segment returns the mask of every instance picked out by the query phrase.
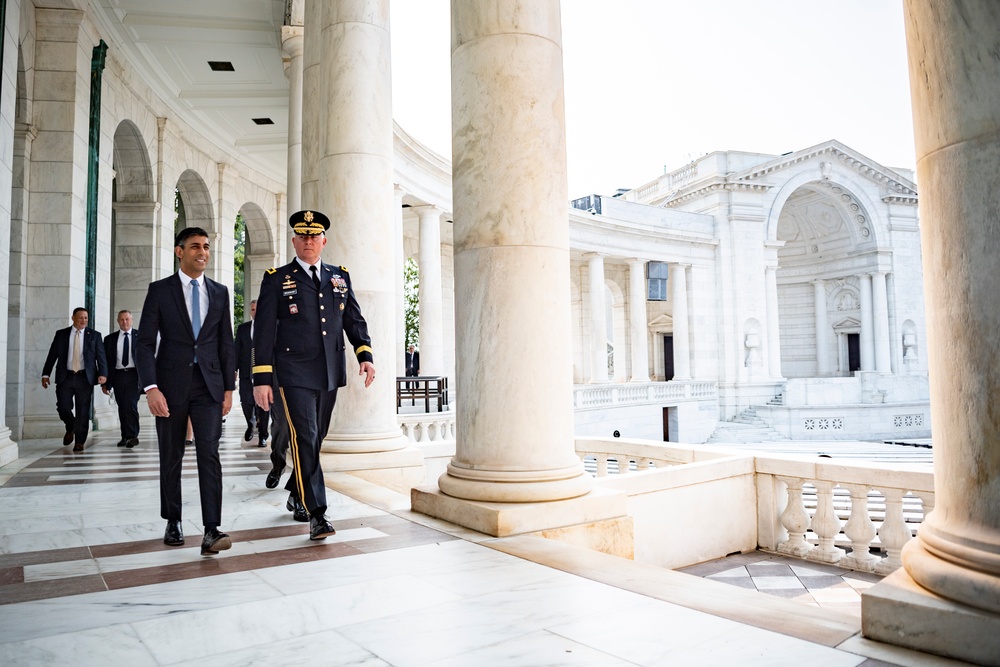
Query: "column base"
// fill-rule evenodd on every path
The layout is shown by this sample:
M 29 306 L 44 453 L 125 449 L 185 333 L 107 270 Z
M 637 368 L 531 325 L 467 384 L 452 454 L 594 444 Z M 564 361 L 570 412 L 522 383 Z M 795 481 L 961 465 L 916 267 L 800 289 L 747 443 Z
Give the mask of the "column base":
M 582 496 L 565 500 L 542 502 L 508 503 L 467 500 L 447 495 L 435 487 L 412 488 L 411 495 L 412 510 L 496 537 L 563 529 L 616 519 L 628 519 L 626 493 L 597 488 Z
M 11 439 L 12 434 L 10 429 L 6 427 L 0 427 L 0 467 L 12 462 L 19 457 L 18 443 Z
M 357 477 L 400 493 L 406 494 L 414 487 L 426 483 L 426 472 L 423 459 L 423 451 L 416 447 L 410 446 L 399 450 L 386 452 L 343 453 L 322 451 L 320 457 L 320 465 L 325 473 L 347 473 Z
M 323 453 L 360 454 L 386 452 L 401 450 L 409 445 L 409 441 L 397 428 L 391 431 L 376 433 L 362 433 L 358 434 L 342 433 L 328 433 L 324 439 L 322 449 Z
M 862 633 L 866 638 L 978 664 L 1000 666 L 1000 615 L 985 611 L 943 598 L 919 586 L 901 567 L 881 582 L 862 593 Z

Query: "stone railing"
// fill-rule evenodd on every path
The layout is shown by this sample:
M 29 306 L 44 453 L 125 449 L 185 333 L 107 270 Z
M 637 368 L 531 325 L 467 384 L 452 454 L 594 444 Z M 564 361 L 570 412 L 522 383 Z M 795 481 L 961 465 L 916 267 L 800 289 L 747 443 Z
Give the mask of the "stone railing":
M 398 420 L 402 433 L 412 443 L 431 443 L 454 442 L 456 437 L 455 412 L 450 411 L 423 413 L 410 413 L 397 415 Z
M 718 397 L 718 386 L 716 382 L 693 381 L 682 382 L 672 381 L 666 382 L 632 383 L 614 383 L 598 385 L 578 385 L 574 387 L 574 408 L 596 408 L 668 401 L 706 400 Z
M 576 451 L 598 485 L 622 491 L 642 502 L 629 503 L 636 526 L 636 554 L 650 554 L 645 560 L 665 567 L 679 567 L 755 548 L 861 571 L 886 574 L 900 567 L 900 550 L 915 534 L 925 514 L 933 508 L 933 474 L 929 466 L 840 461 L 808 456 L 754 454 L 722 447 L 681 445 L 628 439 L 577 438 Z M 677 542 L 678 523 L 689 527 L 682 543 Z M 710 526 L 720 527 L 715 531 L 704 529 Z M 697 498 L 697 509 L 690 505 Z

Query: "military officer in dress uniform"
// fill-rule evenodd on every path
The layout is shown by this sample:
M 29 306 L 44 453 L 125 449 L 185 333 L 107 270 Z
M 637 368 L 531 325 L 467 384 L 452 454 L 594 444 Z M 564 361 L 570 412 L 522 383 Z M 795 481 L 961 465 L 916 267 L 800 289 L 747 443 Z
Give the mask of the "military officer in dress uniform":
M 290 216 L 296 258 L 286 265 L 265 271 L 258 299 L 253 342 L 253 380 L 255 401 L 262 410 L 270 410 L 273 402 L 274 440 L 288 440 L 288 452 L 294 471 L 285 487 L 290 493 L 286 507 L 302 521 L 308 514 L 311 540 L 320 540 L 336 533 L 325 514 L 327 507 L 323 474 L 319 461 L 321 445 L 329 426 L 338 388 L 346 385 L 345 333 L 354 350 L 367 388 L 375 377 L 370 337 L 347 271 L 322 262 L 321 253 L 327 242 L 325 233 L 331 223 L 325 214 L 313 211 L 300 211 Z

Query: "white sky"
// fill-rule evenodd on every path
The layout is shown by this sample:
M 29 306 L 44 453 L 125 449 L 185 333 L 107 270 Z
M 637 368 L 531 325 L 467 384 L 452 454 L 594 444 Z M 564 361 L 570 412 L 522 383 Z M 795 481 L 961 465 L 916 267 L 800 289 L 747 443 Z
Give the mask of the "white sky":
M 901 0 L 562 0 L 562 10 L 569 186 L 569 198 L 636 187 L 709 152 L 731 150 L 780 154 L 836 139 L 885 166 L 915 168 L 915 159 Z M 394 0 L 391 4 L 394 117 L 410 135 L 450 160 L 450 0 Z

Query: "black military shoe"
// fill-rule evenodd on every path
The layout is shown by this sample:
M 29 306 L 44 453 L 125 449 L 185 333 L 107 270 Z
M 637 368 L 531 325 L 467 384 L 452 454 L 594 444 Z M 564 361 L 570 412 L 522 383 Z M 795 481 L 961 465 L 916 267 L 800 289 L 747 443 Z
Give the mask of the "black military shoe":
M 126 438 L 122 438 L 117 444 L 116 446 L 119 447 L 125 447 L 128 440 Z
M 266 488 L 272 489 L 277 487 L 282 473 L 284 469 L 284 465 L 279 466 L 274 466 L 267 476 L 265 483 Z M 289 508 L 290 512 L 291 508 Z
M 245 441 L 249 441 L 252 439 L 253 435 L 253 428 L 252 426 L 248 426 L 248 427 L 244 434 L 244 439 Z
M 293 512 L 293 519 L 300 522 L 304 522 L 309 521 L 309 515 L 306 509 L 300 500 L 300 499 L 291 494 L 290 494 L 286 504 L 286 510 Z
M 126 442 L 125 447 L 129 449 L 133 448 L 139 444 L 139 441 L 137 437 L 133 438 L 131 438 Z
M 181 522 L 178 520 L 168 520 L 164 536 L 164 543 L 169 546 L 179 546 L 184 544 L 184 538 L 181 526 Z
M 229 549 L 233 546 L 229 535 L 221 532 L 216 528 L 206 529 L 201 546 L 201 555 L 212 555 L 216 554 L 220 551 Z
M 260 438 L 258 443 L 258 447 L 262 448 L 267 447 L 268 443 L 267 437 L 265 436 L 261 438 Z
M 337 533 L 334 528 L 325 515 L 317 515 L 310 518 L 310 540 L 315 541 L 322 540 Z

